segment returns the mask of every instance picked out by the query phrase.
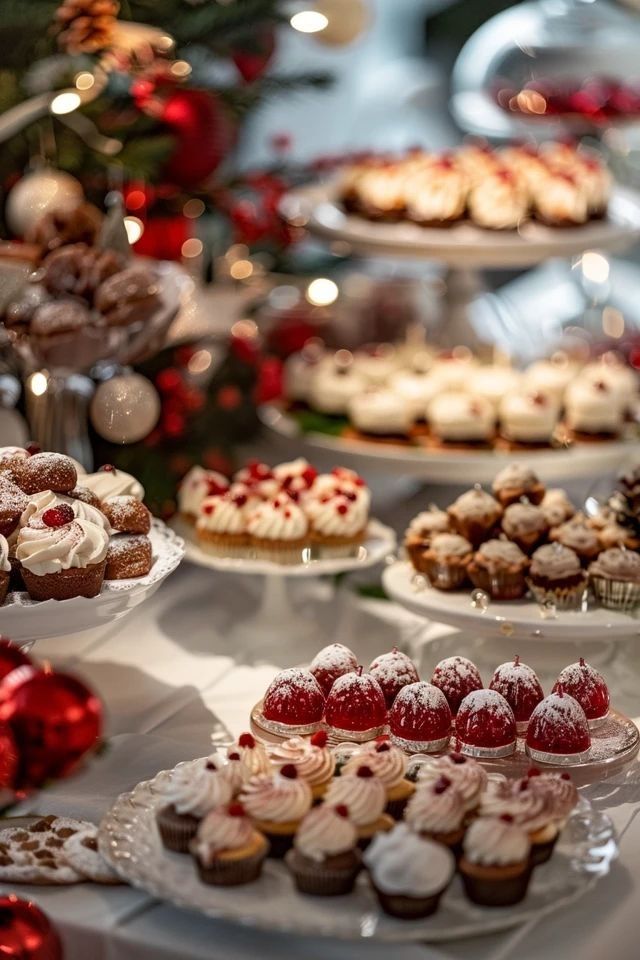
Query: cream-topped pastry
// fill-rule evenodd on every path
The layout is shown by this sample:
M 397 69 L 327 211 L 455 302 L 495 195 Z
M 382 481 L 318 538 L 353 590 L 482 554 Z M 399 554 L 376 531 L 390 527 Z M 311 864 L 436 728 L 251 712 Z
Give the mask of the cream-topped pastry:
M 9 561 L 9 555 L 10 549 L 8 541 L 4 536 L 0 534 L 0 571 L 3 573 L 11 573 L 11 565 Z
M 526 556 L 515 542 L 507 540 L 491 539 L 480 545 L 476 555 L 476 562 L 481 561 L 483 566 L 490 571 L 502 569 L 504 565 L 519 566 L 526 564 Z
M 197 818 L 203 818 L 213 809 L 231 800 L 232 790 L 231 784 L 225 773 L 222 764 L 218 767 L 214 759 L 206 759 L 189 766 L 176 768 L 166 789 L 164 795 L 167 804 L 174 807 L 176 812 L 182 815 L 190 815 Z
M 265 745 L 257 740 L 249 733 L 244 733 L 227 749 L 227 759 L 231 762 L 239 762 L 243 772 L 243 779 L 247 781 L 254 776 L 270 774 L 271 766 Z M 234 761 L 233 755 L 237 755 L 239 759 Z
M 294 848 L 306 857 L 320 863 L 330 857 L 352 850 L 357 844 L 357 832 L 353 823 L 340 807 L 336 811 L 336 805 L 324 803 L 309 811 L 304 817 L 295 836 Z
M 179 512 L 187 519 L 195 521 L 199 515 L 200 507 L 205 498 L 215 495 L 219 495 L 227 491 L 230 485 L 228 479 L 218 472 L 205 469 L 200 466 L 194 466 L 188 472 L 183 479 L 179 487 L 177 497 Z
M 466 176 L 472 187 L 486 178 L 491 177 L 500 166 L 497 154 L 488 143 L 482 141 L 478 142 L 467 142 L 457 149 L 453 157 L 455 164 Z
M 104 467 L 94 473 L 87 473 L 82 476 L 82 485 L 90 490 L 102 501 L 114 496 L 132 496 L 139 500 L 144 500 L 145 490 L 136 478 L 121 469 L 110 466 Z
M 561 826 L 579 801 L 579 794 L 569 774 L 565 772 L 551 771 L 534 771 L 535 775 L 530 774 L 527 780 L 528 788 L 534 792 L 541 792 L 547 795 L 551 800 L 554 816 Z
M 430 372 L 431 376 L 438 381 L 442 392 L 465 392 L 472 376 L 478 367 L 478 362 L 467 348 L 456 348 L 454 354 L 450 356 L 437 358 L 434 362 Z
M 514 823 L 495 816 L 483 816 L 473 821 L 466 834 L 463 843 L 464 856 L 470 863 L 486 866 L 504 866 L 526 862 L 529 856 L 531 846 L 527 833 L 523 828 Z
M 251 778 L 245 785 L 239 798 L 246 811 L 254 820 L 275 823 L 286 823 L 301 820 L 311 807 L 312 795 L 310 785 L 302 778 L 295 776 L 288 776 L 289 767 L 286 765 L 272 775 L 258 775 Z
M 565 395 L 565 412 L 567 424 L 570 429 L 586 434 L 618 434 L 623 424 L 625 403 L 611 388 L 604 379 L 594 380 L 579 377 L 570 384 Z
M 581 371 L 578 377 L 579 382 L 585 381 L 595 385 L 603 382 L 615 398 L 616 402 L 622 405 L 625 410 L 631 407 L 638 394 L 638 377 L 634 370 L 622 362 L 612 357 L 606 357 L 597 362 L 586 364 Z
M 450 529 L 450 521 L 447 513 L 432 505 L 429 510 L 420 512 L 411 521 L 405 533 L 405 537 L 414 537 L 429 538 L 434 534 L 448 532 Z
M 389 381 L 389 389 L 398 394 L 412 410 L 414 420 L 421 420 L 425 418 L 427 408 L 432 399 L 441 391 L 442 387 L 439 381 L 428 373 L 405 371 L 399 371 L 392 376 Z
M 586 518 L 578 515 L 553 529 L 550 538 L 577 552 L 580 556 L 591 557 L 596 555 L 600 549 L 600 543 L 598 535 L 594 529 L 587 525 Z
M 539 181 L 544 178 L 547 172 L 547 165 L 541 157 L 535 144 L 516 144 L 504 148 L 497 152 L 500 164 L 510 170 L 531 195 Z
M 559 414 L 559 408 L 550 394 L 539 392 L 534 393 L 520 393 L 510 394 L 504 397 L 499 408 L 499 418 L 503 434 L 510 440 L 526 443 L 549 443 L 557 426 Z
M 537 533 L 541 534 L 548 529 L 548 525 L 543 510 L 539 507 L 527 502 L 516 502 L 506 507 L 502 520 L 502 527 L 507 536 L 515 539 L 525 537 L 530 534 Z
M 497 409 L 503 397 L 518 390 L 523 376 L 511 367 L 498 364 L 493 364 L 480 367 L 472 372 L 468 381 L 468 389 L 471 394 L 478 395 L 489 401 Z
M 640 554 L 630 550 L 623 549 L 619 547 L 613 547 L 601 553 L 596 561 L 589 566 L 589 572 L 591 576 L 640 584 Z
M 446 776 L 452 783 L 457 792 L 461 796 L 466 810 L 471 811 L 477 807 L 480 797 L 487 785 L 488 777 L 484 768 L 474 759 L 460 754 L 454 753 L 431 759 L 418 770 L 418 784 L 436 783 L 442 776 Z
M 409 433 L 414 421 L 413 409 L 404 399 L 392 390 L 383 389 L 371 389 L 354 396 L 349 403 L 348 408 L 350 419 L 354 427 L 362 432 L 378 435 L 405 435 Z
M 330 356 L 326 351 L 322 342 L 313 338 L 304 345 L 302 350 L 292 354 L 285 361 L 283 370 L 284 378 L 285 395 L 290 401 L 308 401 L 311 380 L 322 367 L 330 363 Z
M 342 769 L 341 774 L 355 774 L 362 763 L 367 765 L 388 790 L 402 782 L 405 778 L 407 762 L 404 752 L 389 742 L 380 742 L 373 741 L 362 745 L 357 748 Z
M 378 833 L 365 852 L 363 858 L 375 886 L 385 894 L 404 896 L 413 898 L 434 896 L 446 888 L 452 879 L 455 869 L 455 860 L 451 852 L 444 845 L 419 837 L 404 823 L 400 823 L 387 833 Z
M 489 440 L 494 432 L 495 422 L 494 405 L 483 397 L 464 393 L 444 392 L 436 396 L 430 403 L 427 410 L 427 418 L 433 431 L 441 440 L 453 442 L 480 442 Z
M 368 349 L 362 349 L 355 352 L 353 358 L 353 364 L 355 372 L 364 378 L 367 384 L 374 386 L 384 385 L 398 368 L 398 359 L 395 347 L 390 344 L 380 344 Z
M 466 538 L 454 533 L 444 533 L 433 536 L 430 542 L 430 549 L 433 553 L 435 557 L 444 559 L 451 556 L 456 557 L 463 557 L 471 554 L 473 549 L 471 544 Z
M 280 487 L 284 490 L 292 492 L 299 497 L 307 494 L 314 485 L 317 475 L 317 471 L 304 457 L 300 457 L 295 460 L 281 463 L 273 467 L 273 480 L 269 480 L 260 485 L 262 494 L 266 500 L 276 496 Z M 275 483 L 275 489 L 270 485 Z
M 242 556 L 248 542 L 248 530 L 247 523 L 253 501 L 244 493 L 237 494 L 230 492 L 206 497 L 200 505 L 196 528 L 198 538 L 204 547 L 216 553 L 228 556 Z
M 325 495 L 318 498 L 312 498 L 305 506 L 305 511 L 310 521 L 312 534 L 320 538 L 351 538 L 364 533 L 366 529 L 369 517 L 369 508 L 367 499 L 356 494 L 350 496 L 346 493 L 336 493 L 332 495 Z
M 535 216 L 544 223 L 555 226 L 571 226 L 583 224 L 589 219 L 589 209 L 586 191 L 579 178 L 566 172 L 548 170 L 546 176 L 542 176 L 533 189 L 532 203 Z
M 557 526 L 569 519 L 575 514 L 575 508 L 564 490 L 560 488 L 551 488 L 546 491 L 542 501 L 541 506 L 550 527 Z
M 467 810 L 464 800 L 453 782 L 445 774 L 433 782 L 422 782 L 408 802 L 403 818 L 415 832 L 425 834 L 451 834 L 461 829 Z
M 494 498 L 477 485 L 475 488 L 460 495 L 453 503 L 448 510 L 449 516 L 458 519 L 464 519 L 495 520 L 501 515 L 501 507 Z
M 312 788 L 317 788 L 325 785 L 330 781 L 335 769 L 335 759 L 332 752 L 326 745 L 326 736 L 324 745 L 315 745 L 312 739 L 295 736 L 272 747 L 270 751 L 271 760 L 274 766 L 279 767 L 292 762 L 296 767 L 300 776 L 309 783 Z
M 309 386 L 308 401 L 313 408 L 323 413 L 331 415 L 344 415 L 347 411 L 351 400 L 366 389 L 368 383 L 363 376 L 354 369 L 353 365 L 334 363 L 330 365 L 324 365 L 310 379 Z
M 530 571 L 532 575 L 549 580 L 563 580 L 574 577 L 581 573 L 581 566 L 579 558 L 573 550 L 559 543 L 551 543 L 538 548 L 533 555 Z
M 195 839 L 191 844 L 191 850 L 203 866 L 211 866 L 220 852 L 227 851 L 231 852 L 245 849 L 251 845 L 256 835 L 255 831 L 249 818 L 241 814 L 232 807 L 230 812 L 226 806 L 220 806 L 208 812 L 199 825 Z
M 526 466 L 516 462 L 512 462 L 505 467 L 495 476 L 492 486 L 494 493 L 498 493 L 510 491 L 521 491 L 525 495 L 529 492 L 539 487 L 539 481 L 537 476 L 533 470 Z
M 559 406 L 562 402 L 565 391 L 570 383 L 579 373 L 579 366 L 562 353 L 550 359 L 536 361 L 525 370 L 523 377 L 523 386 L 526 391 L 530 391 L 534 394 L 539 393 L 552 396 Z
M 281 494 L 271 501 L 266 501 L 255 508 L 247 518 L 247 529 L 250 535 L 257 540 L 297 542 L 305 540 L 309 529 L 308 519 L 303 510 L 285 494 Z
M 29 497 L 29 502 L 20 519 L 20 527 L 24 527 L 35 517 L 41 517 L 44 511 L 63 503 L 71 507 L 75 517 L 95 523 L 108 533 L 112 532 L 108 520 L 101 510 L 83 501 L 47 490 L 33 495 Z
M 325 795 L 325 803 L 334 805 L 343 804 L 347 807 L 351 819 L 357 827 L 363 827 L 373 823 L 381 817 L 386 806 L 387 796 L 384 784 L 373 772 L 362 758 L 360 763 L 353 773 L 343 774 L 332 781 Z M 367 770 L 366 776 L 362 771 Z
M 529 194 L 517 177 L 507 168 L 500 168 L 484 177 L 471 188 L 467 201 L 470 216 L 478 226 L 490 229 L 516 229 L 529 213 Z
M 356 187 L 359 200 L 370 214 L 396 217 L 402 214 L 405 208 L 405 183 L 407 175 L 406 168 L 402 162 L 386 164 L 372 167 L 363 172 L 359 178 Z
M 405 185 L 405 194 L 407 214 L 412 221 L 429 226 L 451 223 L 461 219 L 465 212 L 469 183 L 466 174 L 457 167 L 453 159 L 443 158 L 431 164 L 426 170 L 419 170 L 408 176 Z
M 540 791 L 530 790 L 527 782 L 527 789 L 521 789 L 514 793 L 508 789 L 484 794 L 480 803 L 480 816 L 509 816 L 530 835 L 547 828 L 553 819 L 552 802 L 550 796 Z
M 49 527 L 40 517 L 35 516 L 19 532 L 16 548 L 16 557 L 25 569 L 37 576 L 41 576 L 75 568 L 83 568 L 104 562 L 107 554 L 109 539 L 104 527 L 86 520 L 78 518 L 61 526 Z

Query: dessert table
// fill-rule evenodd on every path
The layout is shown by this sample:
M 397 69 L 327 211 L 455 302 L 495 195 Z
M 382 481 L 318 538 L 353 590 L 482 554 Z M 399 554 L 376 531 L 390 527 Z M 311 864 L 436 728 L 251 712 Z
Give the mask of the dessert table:
M 87 633 L 38 643 L 38 655 L 82 674 L 109 705 L 109 748 L 81 774 L 32 799 L 19 810 L 73 815 L 98 821 L 119 793 L 181 760 L 209 753 L 212 742 L 246 730 L 249 710 L 279 667 L 308 660 L 313 651 L 298 642 L 293 627 L 288 662 L 270 663 L 268 657 L 232 648 L 224 634 L 234 617 L 259 602 L 260 584 L 254 577 L 235 578 L 184 564 L 144 606 L 123 623 Z M 72 887 L 20 887 L 19 894 L 35 899 L 59 927 L 69 960 L 175 960 L 274 958 L 326 957 L 330 960 L 353 960 L 363 954 L 362 944 L 266 933 L 215 921 L 159 903 L 144 893 L 128 888 L 87 885 Z M 607 953 L 619 960 L 637 957 L 637 906 L 640 872 L 640 767 L 636 764 L 602 784 L 587 788 L 589 797 L 612 817 L 620 836 L 620 858 L 609 877 L 562 914 L 555 913 L 509 933 L 437 946 L 397 945 L 397 960 L 471 960 L 475 958 L 534 960 L 543 956 L 599 960 Z M 302 615 L 324 617 L 328 629 L 340 622 L 339 638 L 367 662 L 396 643 L 419 653 L 425 671 L 450 651 L 479 654 L 478 640 L 420 619 L 384 601 L 364 600 L 342 583 L 332 604 L 333 585 L 325 581 L 299 581 L 291 585 L 293 602 Z M 616 703 L 632 717 L 640 715 L 640 696 L 633 679 L 640 667 L 640 648 L 635 640 L 616 647 L 615 661 L 606 666 Z M 373 958 L 388 956 L 388 946 L 370 942 L 366 952 Z M 211 608 L 212 591 L 225 599 L 223 606 Z M 506 647 L 489 653 L 497 663 Z

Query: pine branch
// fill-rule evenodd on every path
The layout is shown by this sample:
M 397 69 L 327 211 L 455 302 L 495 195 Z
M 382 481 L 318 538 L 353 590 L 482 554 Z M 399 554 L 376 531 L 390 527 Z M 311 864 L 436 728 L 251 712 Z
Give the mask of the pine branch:
M 260 105 L 266 99 L 284 93 L 295 93 L 306 88 L 325 89 L 333 83 L 331 75 L 318 73 L 320 74 L 292 74 L 284 76 L 268 76 L 255 83 L 240 88 L 220 88 L 210 87 L 226 104 L 235 114 L 241 116 Z

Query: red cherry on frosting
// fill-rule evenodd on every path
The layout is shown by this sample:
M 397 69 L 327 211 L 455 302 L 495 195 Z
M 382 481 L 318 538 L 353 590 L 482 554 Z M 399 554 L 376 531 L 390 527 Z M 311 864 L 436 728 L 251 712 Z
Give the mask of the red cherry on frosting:
M 457 713 L 461 702 L 468 694 L 483 687 L 481 676 L 475 664 L 465 657 L 456 655 L 442 660 L 436 665 L 431 680 L 432 684 L 442 690 L 448 702 L 453 716 Z
M 311 736 L 310 741 L 311 744 L 319 748 L 324 748 L 328 741 L 328 736 L 325 730 L 320 730 Z
M 526 743 L 526 751 L 534 760 L 545 761 L 552 759 L 557 761 L 563 757 L 575 759 L 580 755 L 588 753 L 591 743 L 588 721 L 582 708 L 576 699 L 564 692 L 563 684 L 556 684 L 554 691 L 541 702 L 532 713 L 527 730 Z
M 238 743 L 240 747 L 245 748 L 255 748 L 256 744 L 256 741 L 252 734 L 246 732 L 242 733 L 238 739 Z
M 512 661 L 506 662 L 497 667 L 490 683 L 490 689 L 497 691 L 506 699 L 513 711 L 519 732 L 525 730 L 532 712 L 538 703 L 542 701 L 544 694 L 537 676 L 533 669 L 520 661 L 519 655 Z
M 334 808 L 336 814 L 344 818 L 348 818 L 349 814 L 348 807 L 344 804 L 337 804 Z
M 408 656 L 394 647 L 392 651 L 381 655 L 374 660 L 369 667 L 369 671 L 378 681 L 384 693 L 387 707 L 390 708 L 399 691 L 406 685 L 419 681 L 419 675 L 414 663 Z
M 456 719 L 456 737 L 460 745 L 460 752 L 477 757 L 495 757 L 506 756 L 515 750 L 516 743 L 516 721 L 510 705 L 499 692 L 489 689 L 475 690 L 466 696 L 460 705 Z
M 42 519 L 46 526 L 53 528 L 61 527 L 71 522 L 75 519 L 75 515 L 71 506 L 62 502 L 55 507 L 47 509 L 42 515 Z
M 362 765 L 358 767 L 356 772 L 356 776 L 360 778 L 365 779 L 371 778 L 375 775 L 372 770 L 368 765 Z
M 596 725 L 608 715 L 610 702 L 609 690 L 603 676 L 581 657 L 577 663 L 573 663 L 562 670 L 552 692 L 556 691 L 561 683 L 565 693 L 571 696 L 579 703 L 591 725 Z
M 313 674 L 307 670 L 299 668 L 290 668 L 280 672 L 274 679 L 266 692 L 262 707 L 263 721 L 266 721 L 266 727 L 274 732 L 295 733 L 313 733 L 318 728 L 323 716 L 325 700 L 324 695 Z
M 246 814 L 243 805 L 239 802 L 233 802 L 228 806 L 227 811 L 229 816 L 236 817 L 242 817 Z
M 402 688 L 396 697 L 389 715 L 389 723 L 392 741 L 398 746 L 410 752 L 431 752 L 440 750 L 445 748 L 449 739 L 452 721 L 451 712 L 445 696 L 436 686 L 423 681 L 419 681 Z
M 350 649 L 340 643 L 334 643 L 325 647 L 316 654 L 309 667 L 310 671 L 315 677 L 327 697 L 335 680 L 347 673 L 355 671 L 358 665 L 356 656 Z
M 241 757 L 239 753 L 234 751 L 228 754 L 227 759 L 230 761 L 240 761 Z
M 358 667 L 358 672 L 345 674 L 337 678 L 332 687 L 326 702 L 325 718 L 335 736 L 342 739 L 356 739 L 360 740 L 371 739 L 381 733 L 386 719 L 386 706 L 383 692 L 375 678 L 369 674 L 362 674 L 362 667 Z
M 291 763 L 282 766 L 279 770 L 280 775 L 288 779 L 296 780 L 298 776 L 298 771 L 295 765 Z
M 436 794 L 441 794 L 445 792 L 451 785 L 451 780 L 445 776 L 441 776 L 433 785 L 433 792 Z
M 110 464 L 105 464 L 100 467 L 98 472 L 116 472 L 116 469 L 114 465 Z

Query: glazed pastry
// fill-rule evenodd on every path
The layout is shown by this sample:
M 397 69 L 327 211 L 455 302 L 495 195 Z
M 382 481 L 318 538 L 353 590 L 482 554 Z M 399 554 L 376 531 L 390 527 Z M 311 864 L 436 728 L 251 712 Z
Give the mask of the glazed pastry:
M 106 559 L 105 580 L 117 580 L 144 577 L 149 574 L 153 565 L 153 554 L 151 540 L 145 535 L 139 535 L 119 534 L 110 538 Z
M 229 487 L 229 480 L 217 471 L 207 470 L 200 466 L 195 466 L 190 469 L 181 482 L 177 495 L 178 507 L 181 517 L 190 523 L 195 523 L 199 515 L 201 504 L 207 496 L 219 495 L 225 493 Z
M 476 485 L 475 488 L 459 496 L 447 510 L 453 529 L 475 546 L 489 538 L 499 522 L 502 515 L 502 506 L 491 496 Z
M 565 396 L 566 420 L 569 428 L 581 434 L 614 436 L 618 435 L 623 425 L 624 417 L 624 402 L 610 388 L 604 380 L 593 381 L 580 377 L 570 383 Z
M 455 589 L 463 585 L 467 579 L 469 566 L 473 558 L 473 548 L 470 542 L 462 536 L 452 533 L 442 533 L 432 537 L 429 547 L 422 554 L 422 571 L 427 577 L 432 586 L 441 590 L 450 590 Z
M 529 564 L 528 558 L 515 542 L 493 539 L 481 544 L 468 568 L 468 575 L 474 585 L 483 590 L 495 600 L 510 600 L 522 598 L 527 591 L 526 576 Z
M 113 496 L 132 496 L 139 500 L 144 500 L 145 490 L 136 478 L 122 470 L 111 465 L 105 465 L 96 472 L 82 475 L 82 485 L 87 488 L 103 501 Z
M 504 397 L 500 405 L 499 412 L 502 433 L 507 440 L 525 444 L 550 444 L 559 418 L 559 408 L 550 395 L 542 392 L 510 394 Z
M 189 847 L 195 860 L 200 878 L 203 883 L 226 887 L 240 885 L 257 880 L 260 875 L 269 847 L 265 837 L 253 827 L 241 804 L 236 802 L 212 810 L 199 824 L 195 838 L 191 840 Z
M 510 504 L 505 510 L 502 519 L 502 528 L 507 537 L 515 543 L 524 553 L 530 553 L 546 538 L 549 528 L 542 508 L 527 502 L 518 502 Z
M 349 894 L 353 889 L 356 878 L 361 868 L 361 855 L 356 848 L 357 832 L 349 817 L 349 809 L 345 804 L 330 805 L 325 803 L 311 810 L 303 819 L 294 840 L 293 849 L 286 854 L 286 863 L 293 876 L 299 892 L 319 896 L 331 896 Z
M 516 229 L 529 214 L 529 196 L 519 179 L 507 168 L 498 168 L 471 187 L 467 201 L 469 214 L 476 225 L 493 230 Z
M 348 407 L 349 418 L 356 429 L 364 433 L 382 436 L 407 436 L 410 431 L 414 421 L 414 408 L 401 396 L 389 389 L 370 389 L 353 397 L 350 401 Z
M 492 489 L 497 500 L 505 507 L 512 503 L 519 502 L 524 496 L 532 504 L 537 505 L 541 503 L 545 493 L 544 485 L 539 480 L 533 470 L 519 463 L 511 463 L 497 474 L 493 482 Z
M 463 393 L 444 392 L 437 395 L 428 406 L 427 417 L 433 432 L 440 440 L 447 442 L 470 443 L 487 442 L 492 438 L 495 427 L 495 412 L 491 402 L 480 396 L 475 396 Z

